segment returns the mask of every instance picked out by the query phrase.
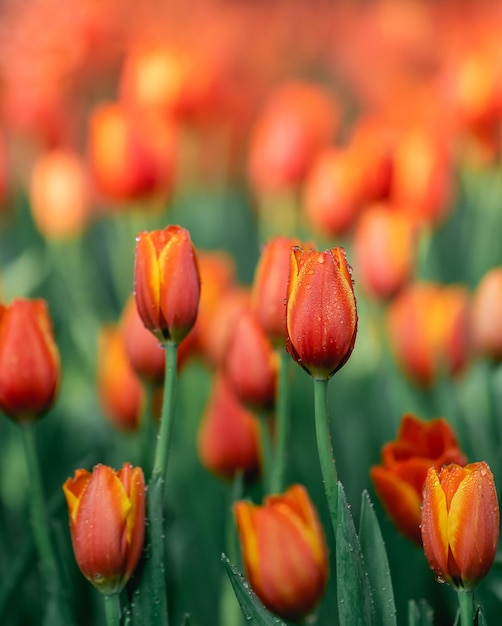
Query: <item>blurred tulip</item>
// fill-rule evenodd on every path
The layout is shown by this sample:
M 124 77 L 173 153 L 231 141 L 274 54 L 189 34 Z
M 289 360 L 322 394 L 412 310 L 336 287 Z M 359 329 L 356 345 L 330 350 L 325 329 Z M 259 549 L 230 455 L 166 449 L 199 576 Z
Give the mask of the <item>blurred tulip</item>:
M 283 237 L 275 237 L 264 246 L 254 274 L 252 297 L 253 306 L 260 324 L 274 346 L 285 346 L 285 302 L 287 291 L 291 250 L 293 246 L 300 246 L 300 240 Z
M 275 398 L 279 363 L 278 356 L 274 351 L 271 343 L 260 324 L 256 315 L 252 310 L 248 310 L 236 321 L 229 339 L 224 365 L 227 376 L 241 402 L 256 409 L 271 410 L 275 405 Z
M 305 217 L 310 226 L 326 238 L 338 237 L 346 234 L 353 225 L 362 206 L 364 198 L 364 185 L 359 164 L 350 151 L 337 148 L 329 147 L 318 153 L 311 166 L 306 177 L 304 191 L 304 211 Z
M 346 363 L 352 352 L 356 340 L 358 318 L 351 273 L 343 248 L 335 248 L 321 252 L 311 250 L 307 252 L 300 248 L 293 248 L 290 259 L 290 269 L 286 308 L 286 346 L 293 359 L 315 379 L 328 379 Z
M 361 186 L 361 195 L 363 203 L 372 203 L 387 200 L 391 189 L 393 170 L 393 152 L 395 140 L 395 134 L 388 124 L 377 117 L 363 116 L 356 121 L 352 130 L 349 142 L 348 149 L 351 155 L 352 162 L 357 164 Z
M 36 161 L 32 173 L 30 185 L 30 207 L 34 221 L 39 231 L 49 239 L 66 239 L 80 235 L 86 227 L 90 219 L 89 192 L 87 176 L 82 159 L 75 153 L 68 150 L 58 149 L 44 154 Z
M 188 231 L 178 226 L 171 225 L 162 230 L 144 231 L 138 235 L 135 255 L 134 285 L 137 310 L 145 326 L 162 342 L 168 341 L 178 343 L 185 338 L 193 327 L 197 317 L 201 287 L 196 253 Z
M 133 468 L 129 463 L 125 463 L 120 471 L 115 471 L 109 467 L 100 464 L 95 467 L 92 473 L 82 469 L 76 470 L 74 478 L 68 478 L 63 486 L 69 512 L 71 534 L 74 553 L 78 565 L 84 576 L 101 592 L 107 594 L 120 592 L 136 568 L 143 549 L 145 521 L 145 490 L 143 473 L 140 467 Z
M 408 377 L 414 382 L 423 387 L 430 387 L 442 375 L 457 376 L 465 369 L 469 357 L 468 334 L 468 311 L 469 295 L 466 287 L 455 285 L 442 285 L 434 283 L 417 283 L 406 288 L 390 303 L 387 313 L 387 331 L 391 347 L 398 363 Z
M 91 168 L 97 188 L 105 200 L 124 202 L 139 200 L 149 200 L 163 202 L 171 191 L 174 181 L 176 145 L 176 134 L 172 124 L 156 116 L 136 115 L 117 103 L 111 103 L 98 106 L 92 111 L 89 124 L 88 137 L 88 154 Z
M 325 536 L 316 512 L 305 488 L 300 485 L 294 485 L 282 494 L 268 496 L 261 507 L 242 500 L 233 506 L 241 543 L 246 574 L 252 588 L 266 607 L 284 619 L 299 620 L 313 610 L 322 598 L 327 583 L 329 566 Z
M 417 231 L 416 225 L 407 215 L 382 204 L 377 204 L 365 209 L 359 218 L 354 233 L 354 267 L 358 277 L 358 281 L 363 291 L 367 294 L 378 299 L 385 299 L 394 296 L 412 277 L 416 257 Z
M 497 361 L 502 361 L 502 267 L 497 267 L 487 272 L 480 281 L 472 297 L 469 324 L 473 350 L 479 355 L 491 358 Z
M 421 533 L 426 557 L 439 582 L 445 581 L 459 589 L 471 589 L 488 573 L 492 565 L 497 551 L 499 535 L 499 507 L 493 475 L 485 462 L 478 462 L 461 467 L 455 464 L 448 465 L 440 471 L 434 466 L 428 470 L 424 490 Z
M 125 306 L 121 317 L 120 328 L 125 354 L 133 370 L 140 379 L 149 383 L 161 385 L 164 380 L 166 355 L 164 350 L 155 336 L 145 327 L 137 310 L 135 298 L 131 295 Z
M 271 94 L 267 103 L 251 132 L 249 151 L 248 172 L 253 187 L 257 192 L 278 191 L 295 188 L 303 181 L 314 157 L 320 149 L 328 145 L 332 139 L 339 122 L 338 106 L 328 93 L 316 85 L 299 82 L 292 82 L 280 86 Z
M 452 197 L 453 177 L 450 159 L 445 143 L 439 134 L 425 128 L 417 127 L 406 131 L 398 138 L 394 155 L 393 173 L 391 193 L 391 199 L 394 204 L 409 212 L 411 216 L 424 226 L 436 226 L 444 220 L 449 210 Z
M 0 305 L 0 410 L 14 420 L 20 423 L 33 421 L 51 408 L 58 394 L 61 376 L 59 352 L 54 338 L 51 318 L 45 301 L 38 299 L 31 300 L 23 299 L 15 299 L 11 305 Z
M 454 431 L 445 419 L 439 418 L 427 422 L 408 414 L 403 416 L 396 440 L 385 444 L 382 449 L 382 464 L 371 468 L 370 475 L 376 492 L 387 514 L 399 531 L 408 539 L 419 545 L 421 544 L 421 534 L 420 527 L 423 490 L 428 468 L 433 467 L 439 470 L 446 464 L 453 463 L 464 465 L 467 461 L 459 447 Z
M 199 456 L 203 465 L 211 472 L 226 479 L 232 479 L 239 471 L 243 472 L 245 478 L 249 480 L 257 476 L 260 470 L 260 440 L 258 418 L 243 407 L 224 373 L 219 370 L 214 381 L 212 391 L 200 424 L 198 436 L 198 446 Z
M 109 326 L 101 329 L 98 340 L 97 383 L 98 394 L 103 413 L 114 426 L 125 431 L 134 431 L 138 429 L 140 421 L 144 396 L 143 388 L 140 381 L 128 360 L 121 331 L 117 328 Z

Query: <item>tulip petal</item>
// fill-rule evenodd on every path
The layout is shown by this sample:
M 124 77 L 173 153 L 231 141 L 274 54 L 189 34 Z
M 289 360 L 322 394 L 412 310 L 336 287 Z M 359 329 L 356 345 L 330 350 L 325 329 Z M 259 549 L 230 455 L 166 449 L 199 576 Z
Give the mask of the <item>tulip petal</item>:
M 422 524 L 421 529 L 424 551 L 430 566 L 434 571 L 438 579 L 449 580 L 448 545 L 448 515 L 446 497 L 441 485 L 437 470 L 433 467 L 428 470 L 425 484 L 422 514 Z
M 134 273 L 134 285 L 136 301 L 138 312 L 146 327 L 153 332 L 159 331 L 159 314 L 160 306 L 159 302 L 160 292 L 160 279 L 156 248 L 149 233 L 143 231 L 137 237 L 136 251 Z

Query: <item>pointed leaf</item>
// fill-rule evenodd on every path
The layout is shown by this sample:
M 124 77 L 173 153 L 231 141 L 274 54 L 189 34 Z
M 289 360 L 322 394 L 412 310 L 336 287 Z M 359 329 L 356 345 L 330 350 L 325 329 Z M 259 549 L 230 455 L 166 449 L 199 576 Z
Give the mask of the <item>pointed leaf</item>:
M 261 603 L 258 598 L 237 568 L 231 564 L 224 553 L 221 558 L 244 616 L 247 624 L 254 626 L 287 626 L 283 620 L 269 612 Z
M 336 530 L 336 554 L 337 590 L 338 609 L 340 626 L 377 626 L 374 617 L 374 610 L 369 581 L 362 555 L 360 544 L 346 499 L 343 486 L 338 482 L 338 522 Z
M 154 474 L 148 486 L 147 497 L 147 517 L 148 523 L 145 529 L 145 544 L 143 556 L 138 566 L 137 571 L 131 580 L 129 587 L 132 593 L 131 610 L 133 626 L 168 626 L 167 585 L 166 574 L 164 534 L 163 495 L 162 477 L 160 472 Z
M 434 626 L 434 617 L 432 608 L 427 603 L 425 600 L 422 599 L 417 602 L 414 600 L 410 600 L 408 604 L 408 626 Z
M 375 611 L 376 622 L 384 626 L 396 626 L 396 610 L 391 575 L 385 546 L 375 512 L 368 494 L 365 490 L 362 495 L 359 537 L 362 553 L 369 579 Z

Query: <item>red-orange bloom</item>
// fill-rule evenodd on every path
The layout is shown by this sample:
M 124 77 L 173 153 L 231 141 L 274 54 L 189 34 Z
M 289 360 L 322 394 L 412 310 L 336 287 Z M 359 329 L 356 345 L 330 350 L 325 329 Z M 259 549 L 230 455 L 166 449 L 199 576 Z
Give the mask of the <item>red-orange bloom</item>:
M 409 414 L 403 416 L 396 440 L 385 444 L 382 449 L 382 464 L 371 468 L 370 473 L 376 492 L 389 517 L 404 536 L 417 544 L 421 543 L 420 523 L 421 519 L 421 508 L 423 489 L 428 469 L 434 467 L 439 470 L 446 463 L 466 464 L 466 459 L 459 447 L 454 431 L 442 417 L 426 422 Z
M 422 536 L 424 551 L 430 566 L 439 581 L 445 581 L 458 588 L 472 588 L 487 574 L 491 567 L 496 554 L 499 536 L 499 507 L 493 476 L 486 462 L 478 462 L 461 467 L 455 464 L 444 467 L 439 474 L 437 468 L 433 467 L 429 469 L 425 483 L 422 516 Z
M 240 538 L 246 574 L 252 588 L 266 607 L 285 619 L 297 620 L 311 612 L 322 598 L 328 578 L 328 559 L 326 542 L 323 530 L 314 507 L 305 488 L 300 485 L 293 485 L 284 494 L 268 496 L 261 507 L 245 501 L 239 501 L 233 506 Z
M 53 334 L 52 323 L 45 301 L 38 299 L 32 300 L 18 299 L 8 306 L 0 305 L 0 410 L 13 419 L 20 422 L 31 421 L 46 412 L 52 405 L 56 398 L 60 382 L 60 358 Z
M 145 326 L 162 342 L 167 341 L 178 343 L 185 337 L 194 326 L 197 316 L 201 287 L 196 254 L 188 231 L 180 226 L 171 225 L 162 230 L 142 231 L 137 238 L 134 277 L 135 296 L 138 312 Z
M 502 267 L 497 267 L 487 272 L 480 281 L 473 295 L 469 321 L 472 346 L 477 354 L 492 358 L 498 361 L 502 360 Z
M 140 467 L 133 468 L 129 463 L 125 463 L 120 471 L 115 471 L 110 467 L 98 464 L 91 473 L 83 469 L 76 470 L 74 478 L 68 478 L 62 487 L 67 501 L 72 541 L 76 561 L 84 576 L 100 591 L 107 594 L 120 591 L 129 579 L 137 565 L 143 549 L 145 518 L 145 490 L 143 473 Z
M 434 283 L 417 283 L 402 290 L 389 306 L 387 314 L 387 329 L 390 343 L 396 359 L 406 375 L 414 382 L 424 387 L 431 386 L 439 375 L 457 376 L 464 370 L 469 357 L 468 334 L 468 310 L 469 294 L 465 287 L 458 285 L 442 285 Z
M 414 222 L 404 213 L 392 209 L 385 204 L 376 204 L 365 209 L 358 220 L 354 234 L 354 266 L 357 272 L 358 282 L 364 291 L 371 296 L 383 299 L 393 296 L 411 279 L 416 255 L 417 228 Z
M 300 245 L 300 240 L 284 237 L 275 237 L 265 245 L 255 271 L 252 294 L 253 306 L 260 324 L 274 345 L 283 346 L 285 342 L 285 300 L 287 293 L 288 277 L 291 251 L 292 247 Z
M 274 408 L 279 361 L 271 343 L 265 333 L 253 311 L 249 310 L 244 312 L 240 318 L 235 324 L 228 342 L 225 364 L 225 370 L 232 385 L 241 401 L 248 406 L 266 410 Z
M 348 361 L 354 347 L 357 331 L 357 310 L 350 268 L 343 248 L 338 247 L 322 252 L 311 250 L 307 252 L 300 248 L 293 249 L 290 259 L 290 269 L 286 309 L 286 346 L 291 355 L 313 378 L 328 379 Z
M 260 443 L 258 418 L 244 408 L 224 374 L 220 371 L 216 376 L 211 394 L 199 428 L 198 439 L 198 446 L 199 454 L 202 464 L 210 471 L 217 475 L 225 478 L 232 479 L 238 471 L 242 471 L 246 478 L 250 479 L 258 475 L 260 467 Z

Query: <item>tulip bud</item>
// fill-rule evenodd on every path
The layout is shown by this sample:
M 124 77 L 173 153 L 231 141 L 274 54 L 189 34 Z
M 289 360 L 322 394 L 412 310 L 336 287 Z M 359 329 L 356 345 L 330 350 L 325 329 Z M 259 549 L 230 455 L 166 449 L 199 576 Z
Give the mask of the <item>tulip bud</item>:
M 287 291 L 290 257 L 292 247 L 300 244 L 299 240 L 285 237 L 275 237 L 267 243 L 263 250 L 255 272 L 252 295 L 254 308 L 259 322 L 267 335 L 274 345 L 281 346 L 285 345 L 285 300 Z
M 137 565 L 143 549 L 145 520 L 145 490 L 143 473 L 140 467 L 133 468 L 129 463 L 125 463 L 120 471 L 115 471 L 109 467 L 100 464 L 95 467 L 92 473 L 82 469 L 76 471 L 73 479 L 69 477 L 63 486 L 69 512 L 71 537 L 76 561 L 84 576 L 100 591 L 106 594 L 119 592 L 130 578 Z
M 221 371 L 216 377 L 211 395 L 199 428 L 198 439 L 198 450 L 203 465 L 210 471 L 219 476 L 232 479 L 238 471 L 242 471 L 247 479 L 251 479 L 259 473 L 260 465 L 260 443 L 258 419 L 241 404 L 226 376 Z
M 268 496 L 261 507 L 245 501 L 237 502 L 233 507 L 241 543 L 246 574 L 252 588 L 265 606 L 284 619 L 298 620 L 313 610 L 322 597 L 327 583 L 329 566 L 325 536 L 316 512 L 305 488 L 300 485 L 293 485 L 284 494 Z
M 32 300 L 18 299 L 8 306 L 0 305 L 0 408 L 6 415 L 19 422 L 28 422 L 45 413 L 52 405 L 58 392 L 60 380 L 60 364 L 59 353 L 54 339 L 51 321 L 46 303 L 41 299 Z
M 382 465 L 373 466 L 370 471 L 375 490 L 387 514 L 400 532 L 408 539 L 419 545 L 421 544 L 420 524 L 423 489 L 428 469 L 432 466 L 438 469 L 449 463 L 466 464 L 466 459 L 460 448 L 454 431 L 445 419 L 439 418 L 427 422 L 408 414 L 403 416 L 397 438 L 382 447 Z
M 307 252 L 300 248 L 294 248 L 291 253 L 289 279 L 286 308 L 286 346 L 292 357 L 315 379 L 328 379 L 348 361 L 354 347 L 357 330 L 357 309 L 350 269 L 343 248 L 335 248 L 321 252 L 311 250 Z
M 434 467 L 429 468 L 425 482 L 421 529 L 424 551 L 430 566 L 439 582 L 445 581 L 457 588 L 471 589 L 487 574 L 491 567 L 496 554 L 499 536 L 499 508 L 493 476 L 486 462 L 478 462 L 461 467 L 455 464 L 444 467 L 440 472 Z
M 245 404 L 258 409 L 270 409 L 274 408 L 279 363 L 278 356 L 274 351 L 271 343 L 260 325 L 256 316 L 252 311 L 248 310 L 242 314 L 241 318 L 236 322 L 228 343 L 225 369 L 231 383 L 241 401 Z
M 200 279 L 196 254 L 188 231 L 178 226 L 171 225 L 162 230 L 142 231 L 137 238 L 134 278 L 136 303 L 139 314 L 145 326 L 162 342 L 169 341 L 178 344 L 190 331 L 196 322 L 200 295 Z

